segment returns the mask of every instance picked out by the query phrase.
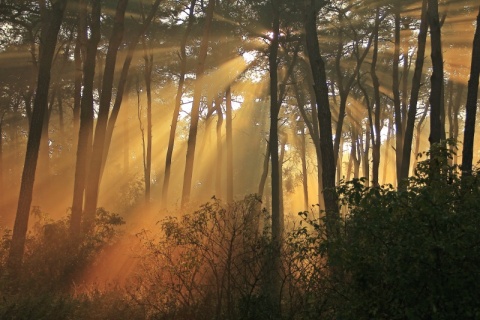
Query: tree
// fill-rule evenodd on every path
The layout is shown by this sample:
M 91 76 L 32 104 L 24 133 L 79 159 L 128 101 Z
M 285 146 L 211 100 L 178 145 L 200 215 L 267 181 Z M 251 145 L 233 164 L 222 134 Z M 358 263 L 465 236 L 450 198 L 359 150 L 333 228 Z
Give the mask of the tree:
M 199 53 L 197 60 L 196 75 L 194 90 L 194 94 L 190 119 L 190 125 L 188 138 L 186 160 L 182 193 L 182 206 L 186 205 L 190 201 L 190 197 L 193 174 L 193 169 L 195 154 L 198 126 L 200 102 L 202 94 L 202 90 L 204 86 L 202 77 L 203 77 L 208 48 L 209 36 L 215 8 L 215 1 L 209 1 L 205 19 L 205 24 L 203 28 L 203 34 L 200 46 Z
M 93 109 L 93 97 L 97 50 L 101 35 L 100 30 L 101 2 L 97 1 L 92 6 L 92 12 L 90 20 L 90 24 L 91 35 L 86 44 L 86 52 L 83 64 L 83 90 L 81 99 L 78 140 L 77 146 L 72 207 L 70 227 L 72 232 L 72 236 L 77 237 L 81 231 L 84 195 L 86 180 L 88 163 L 90 159 L 92 145 L 93 123 L 94 110 Z M 82 8 L 78 15 L 86 15 Z M 76 37 L 84 37 L 80 32 Z
M 44 26 L 42 30 L 42 47 L 40 51 L 38 77 L 32 116 L 29 133 L 21 186 L 11 244 L 8 260 L 9 270 L 14 277 L 17 274 L 22 263 L 29 217 L 35 175 L 40 144 L 41 134 L 44 123 L 44 119 L 48 106 L 48 97 L 50 82 L 50 74 L 54 55 L 57 42 L 57 38 L 63 18 L 64 12 L 67 4 L 67 0 L 59 0 L 53 4 L 49 13 L 48 26 Z
M 463 146 L 462 169 L 463 176 L 469 176 L 472 172 L 472 165 L 473 151 L 475 128 L 476 113 L 479 81 L 480 69 L 480 6 L 479 9 L 479 13 L 477 16 L 476 25 L 476 29 L 473 42 L 472 55 L 470 74 L 470 78 L 468 82 L 468 89 L 466 109 L 466 116 L 464 132 L 464 142 Z
M 322 171 L 323 193 L 326 215 L 326 222 L 327 236 L 333 238 L 337 237 L 339 233 L 338 224 L 339 213 L 337 203 L 337 197 L 335 193 L 335 160 L 332 137 L 331 110 L 330 112 L 327 82 L 326 78 L 325 65 L 320 53 L 319 45 L 317 35 L 316 21 L 319 8 L 316 5 L 314 0 L 306 0 L 305 5 L 305 30 L 308 55 L 312 74 L 313 74 L 315 96 L 318 109 L 318 119 L 320 131 L 320 145 L 322 161 Z
M 164 178 L 162 192 L 162 201 L 163 207 L 167 205 L 168 194 L 171 171 L 171 165 L 174 147 L 176 130 L 178 122 L 184 87 L 185 77 L 187 70 L 187 63 L 186 46 L 188 38 L 193 26 L 194 18 L 194 9 L 196 0 L 191 0 L 190 3 L 187 25 L 184 33 L 181 39 L 179 56 L 180 62 L 180 71 L 176 94 L 175 97 L 175 104 L 170 129 L 168 144 L 165 163 Z
M 438 0 L 428 0 L 428 8 L 427 12 L 430 29 L 431 39 L 431 49 L 432 69 L 430 99 L 430 133 L 429 140 L 432 150 L 435 150 L 434 145 L 439 143 L 444 135 L 444 130 L 441 119 L 443 112 L 443 81 L 444 77 L 443 64 L 443 59 L 441 37 L 441 28 L 438 11 Z M 432 170 L 434 170 L 436 166 L 432 166 Z
M 233 143 L 232 120 L 232 105 L 231 88 L 232 87 L 228 86 L 226 92 L 226 136 L 227 158 L 227 202 L 232 203 L 234 198 L 233 175 Z
M 96 211 L 102 166 L 104 150 L 105 146 L 106 132 L 112 94 L 114 76 L 117 57 L 117 53 L 122 41 L 124 32 L 124 21 L 128 0 L 119 0 L 116 9 L 112 34 L 109 42 L 107 54 L 105 60 L 105 64 L 103 76 L 98 115 L 96 124 L 89 170 L 85 191 L 85 204 L 84 208 L 85 218 L 85 231 L 91 231 L 93 227 Z
M 402 181 L 408 177 L 409 173 L 410 162 L 413 134 L 417 110 L 417 105 L 421 83 L 421 79 L 424 60 L 428 26 L 427 15 L 427 0 L 422 1 L 421 17 L 417 43 L 418 48 L 417 49 L 414 74 L 413 76 L 412 85 L 405 130 L 403 146 L 403 152 L 401 164 L 401 169 L 399 177 L 399 182 L 401 186 Z

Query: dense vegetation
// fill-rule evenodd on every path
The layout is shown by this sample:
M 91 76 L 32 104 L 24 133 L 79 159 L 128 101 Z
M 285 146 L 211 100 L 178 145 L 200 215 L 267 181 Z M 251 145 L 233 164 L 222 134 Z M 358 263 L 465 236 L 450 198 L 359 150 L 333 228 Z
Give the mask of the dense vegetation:
M 5 228 L 0 241 L 0 318 L 14 319 L 480 319 L 479 221 L 478 143 L 475 139 L 480 71 L 480 7 L 477 0 L 100 0 L 0 0 L 0 226 Z
M 439 153 L 447 156 L 438 158 L 441 172 L 432 176 L 430 159 L 420 162 L 406 189 L 399 192 L 390 186 L 366 187 L 362 178 L 344 182 L 337 188 L 341 204 L 341 236 L 332 242 L 325 238 L 324 217 L 312 217 L 312 212 L 300 212 L 301 220 L 288 223 L 282 254 L 282 285 L 281 306 L 283 319 L 449 319 L 479 319 L 480 305 L 476 295 L 480 287 L 480 231 L 480 186 L 476 169 L 471 177 L 461 181 L 457 165 L 450 165 L 451 153 L 446 149 Z M 9 285 L 6 264 L 9 234 L 4 234 L 1 255 L 1 292 L 3 299 L 0 315 L 3 319 L 274 319 L 274 311 L 265 296 L 271 270 L 265 269 L 272 245 L 269 214 L 262 208 L 258 198 L 252 196 L 229 205 L 213 200 L 192 213 L 164 218 L 153 229 L 140 231 L 135 240 L 143 248 L 135 253 L 138 264 L 124 288 L 112 286 L 100 290 L 94 286 L 74 292 L 65 287 L 99 250 L 104 250 L 115 241 L 116 230 L 123 221 L 113 214 L 99 209 L 97 229 L 94 236 L 88 239 L 74 252 L 69 242 L 66 220 L 53 222 L 40 216 L 35 228 L 28 238 L 26 256 L 20 286 L 13 290 Z

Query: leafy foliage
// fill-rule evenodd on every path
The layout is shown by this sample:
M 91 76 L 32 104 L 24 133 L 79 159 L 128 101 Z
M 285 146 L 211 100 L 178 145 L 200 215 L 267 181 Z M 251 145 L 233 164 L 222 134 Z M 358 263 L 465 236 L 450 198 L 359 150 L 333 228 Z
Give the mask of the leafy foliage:
M 327 245 L 340 259 L 341 278 L 333 279 L 330 293 L 336 313 L 341 319 L 478 319 L 480 315 L 480 304 L 476 295 L 480 288 L 480 274 L 478 267 L 480 260 L 480 215 L 480 200 L 478 174 L 474 174 L 468 181 L 460 181 L 458 167 L 449 165 L 450 151 L 440 146 L 434 158 L 419 163 L 415 176 L 409 179 L 407 188 L 402 191 L 394 190 L 392 186 L 366 187 L 363 180 L 356 179 L 342 184 L 337 190 L 345 213 L 343 237 L 321 243 L 313 254 L 320 256 L 326 253 L 324 249 Z M 315 220 L 310 223 L 316 232 L 308 233 L 307 239 L 316 244 L 323 233 L 321 221 Z
M 158 222 L 161 232 L 157 234 L 145 230 L 138 235 L 147 249 L 147 254 L 142 257 L 142 268 L 132 291 L 139 304 L 146 306 L 149 315 L 154 318 L 194 319 L 229 318 L 252 318 L 252 314 L 259 315 L 254 309 L 261 303 L 262 287 L 265 272 L 264 268 L 270 242 L 268 216 L 261 208 L 258 200 L 253 196 L 224 207 L 217 199 L 201 206 L 196 212 L 178 217 L 168 217 Z
M 5 230 L 1 239 L 0 252 L 0 293 L 3 298 L 3 302 L 0 306 L 0 319 L 47 319 L 90 318 L 81 316 L 79 312 L 85 312 L 81 305 L 94 305 L 89 296 L 73 297 L 68 292 L 75 278 L 94 258 L 103 248 L 113 242 L 118 234 L 117 227 L 125 223 L 121 217 L 102 208 L 97 209 L 96 224 L 94 232 L 85 236 L 80 240 L 70 238 L 69 217 L 56 221 L 51 220 L 46 213 L 42 212 L 39 207 L 33 207 L 32 214 L 36 217 L 36 221 L 31 231 L 28 235 L 21 276 L 12 284 L 6 271 L 6 262 L 11 240 L 11 234 L 10 230 Z

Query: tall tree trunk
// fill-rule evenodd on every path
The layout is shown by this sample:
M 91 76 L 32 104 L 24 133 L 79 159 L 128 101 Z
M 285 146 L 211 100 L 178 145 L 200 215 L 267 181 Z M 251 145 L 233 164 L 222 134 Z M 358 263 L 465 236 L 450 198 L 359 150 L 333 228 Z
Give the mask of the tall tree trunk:
M 215 101 L 215 106 L 217 115 L 216 136 L 216 170 L 215 175 L 216 179 L 215 184 L 215 190 L 216 190 L 215 194 L 218 198 L 222 198 L 223 194 L 222 189 L 222 160 L 223 156 L 222 143 L 222 135 L 223 115 L 221 103 L 223 99 L 217 98 Z
M 280 292 L 281 288 L 280 277 L 280 254 L 282 239 L 283 228 L 283 223 L 281 219 L 280 190 L 279 140 L 278 131 L 278 120 L 280 108 L 278 94 L 278 66 L 279 30 L 279 5 L 278 0 L 271 0 L 272 12 L 272 33 L 270 41 L 269 55 L 268 58 L 269 62 L 270 88 L 270 120 L 269 143 L 268 142 L 271 165 L 271 202 L 272 232 L 273 250 L 267 264 L 270 271 L 269 288 L 269 295 L 271 307 L 275 310 L 275 318 L 280 317 Z
M 151 183 L 151 170 L 152 148 L 152 101 L 151 86 L 153 63 L 153 52 L 148 53 L 145 36 L 143 39 L 144 59 L 145 66 L 144 77 L 146 89 L 147 99 L 147 140 L 145 164 L 144 169 L 145 191 L 145 201 L 147 205 L 150 203 Z
M 340 231 L 338 226 L 339 212 L 337 204 L 337 198 L 335 190 L 335 160 L 332 137 L 331 110 L 330 112 L 326 73 L 324 62 L 320 54 L 316 23 L 317 13 L 314 0 L 306 0 L 306 17 L 305 26 L 307 49 L 312 73 L 314 80 L 314 88 L 318 110 L 318 117 L 320 132 L 320 145 L 322 161 L 322 173 L 323 195 L 325 204 L 327 237 L 334 238 L 338 236 Z M 335 261 L 333 251 L 331 258 Z
M 264 198 L 263 197 L 266 182 L 268 174 L 269 169 L 270 157 L 270 150 L 269 141 L 267 141 L 266 145 L 266 149 L 264 157 L 263 168 L 262 173 L 259 184 L 258 191 L 257 193 L 260 199 Z
M 372 137 L 372 182 L 373 186 L 379 186 L 379 176 L 381 139 L 381 108 L 380 85 L 379 79 L 376 73 L 376 67 L 378 59 L 379 26 L 381 21 L 380 16 L 380 9 L 379 5 L 376 9 L 374 32 L 374 46 L 370 71 L 371 75 L 374 92 L 374 102 L 375 106 L 374 113 L 374 120 L 372 122 L 373 127 L 371 131 Z
M 443 129 L 442 128 L 443 88 L 443 81 L 444 77 L 443 66 L 443 59 L 441 39 L 441 29 L 438 11 L 438 0 L 428 0 L 428 8 L 427 12 L 430 29 L 431 45 L 431 51 L 432 67 L 433 71 L 431 77 L 430 106 L 430 133 L 429 140 L 431 147 L 441 141 Z M 431 159 L 435 159 L 436 155 L 434 152 Z M 436 166 L 433 162 L 432 165 Z
M 4 157 L 3 146 L 3 127 L 5 112 L 3 112 L 0 118 L 0 190 L 6 190 L 4 187 L 4 174 L 3 161 Z M 4 212 L 5 198 L 4 191 L 0 192 L 0 212 Z
M 74 73 L 74 95 L 73 118 L 73 132 L 78 134 L 80 126 L 80 113 L 81 107 L 83 72 L 82 66 L 86 59 L 87 33 L 87 0 L 79 0 L 78 3 L 77 32 L 77 36 L 74 51 L 74 64 L 75 68 Z
M 304 123 L 300 122 L 299 121 L 297 125 L 300 127 L 300 141 L 299 141 L 302 166 L 302 180 L 304 199 L 304 210 L 308 210 L 309 206 L 308 182 L 308 176 L 307 165 L 306 156 L 307 158 L 305 131 Z
M 203 77 L 208 48 L 209 39 L 215 6 L 215 1 L 210 1 L 208 4 L 202 38 L 200 46 L 199 53 L 197 60 L 196 74 L 190 124 L 187 146 L 186 160 L 183 183 L 182 196 L 181 204 L 183 206 L 189 203 L 193 176 L 193 171 L 198 127 L 200 102 L 204 85 L 203 82 Z
M 461 104 L 461 99 L 463 95 L 464 86 L 462 83 L 458 83 L 457 86 L 455 101 L 453 107 L 453 135 L 454 139 L 458 142 L 459 136 L 459 115 Z M 459 154 L 457 151 L 454 156 L 454 164 L 456 165 L 458 164 L 458 160 Z
M 395 134 L 396 142 L 395 146 L 396 162 L 396 172 L 397 182 L 401 181 L 400 178 L 402 158 L 403 134 L 402 117 L 401 108 L 401 104 L 399 86 L 399 66 L 400 44 L 400 18 L 401 20 L 400 11 L 400 5 L 397 4 L 394 9 L 394 21 L 395 27 L 394 31 L 395 35 L 394 55 L 393 60 L 393 78 L 392 87 L 394 107 L 395 123 Z
M 363 176 L 366 178 L 365 185 L 368 186 L 370 185 L 370 164 L 369 155 L 371 134 L 370 127 L 366 127 L 365 138 L 365 144 L 364 148 L 362 148 L 363 157 L 362 162 L 363 160 Z M 361 139 L 363 139 L 362 137 L 361 135 Z
M 417 165 L 417 160 L 420 149 L 421 136 L 424 123 L 429 110 L 429 102 L 427 101 L 423 112 L 420 118 L 416 127 L 415 134 L 415 139 L 414 156 L 415 156 L 412 168 L 415 170 Z
M 76 158 L 75 174 L 70 227 L 72 236 L 76 237 L 80 234 L 83 208 L 83 204 L 88 164 L 91 155 L 94 111 L 93 108 L 93 97 L 95 74 L 97 50 L 98 44 L 101 36 L 100 31 L 100 27 L 101 5 L 100 1 L 93 2 L 90 28 L 91 32 L 91 36 L 86 45 L 86 53 L 83 65 L 83 93 L 81 97 L 80 118 Z
M 87 181 L 85 191 L 85 230 L 89 232 L 93 229 L 96 212 L 103 157 L 106 137 L 106 131 L 112 95 L 114 75 L 118 49 L 122 42 L 124 31 L 124 25 L 125 11 L 129 0 L 119 0 L 116 10 L 112 34 L 110 39 L 106 56 L 98 114 L 95 130 L 89 173 L 87 177 Z
M 406 122 L 403 149 L 401 172 L 399 177 L 400 181 L 404 181 L 409 176 L 409 172 L 413 135 L 415 124 L 417 110 L 417 106 L 421 82 L 422 71 L 424 62 L 427 33 L 428 29 L 427 12 L 427 0 L 422 1 L 421 19 L 418 37 L 417 46 L 418 46 L 414 72 L 407 117 Z
M 391 146 L 390 143 L 393 127 L 393 122 L 391 117 L 389 117 L 388 120 L 387 133 L 385 145 L 384 158 L 383 173 L 383 177 L 382 184 L 386 183 L 387 174 L 387 170 L 389 166 L 389 162 L 390 150 Z
M 175 104 L 170 129 L 165 165 L 164 178 L 162 192 L 162 205 L 165 206 L 168 204 L 168 193 L 171 170 L 171 165 L 173 153 L 175 138 L 177 124 L 180 111 L 182 95 L 183 95 L 183 90 L 187 65 L 186 44 L 188 37 L 192 29 L 194 18 L 194 7 L 197 0 L 191 0 L 189 9 L 189 13 L 187 26 L 180 43 L 180 70 L 179 81 L 175 98 Z M 218 198 L 221 195 L 217 194 Z
M 462 158 L 462 177 L 471 175 L 472 171 L 473 151 L 477 103 L 479 79 L 480 67 L 480 7 L 476 22 L 477 24 L 473 44 L 471 65 L 470 78 L 468 84 L 468 88 L 466 108 L 466 116 L 464 132 L 463 157 Z
M 100 158 L 103 160 L 99 163 L 101 168 L 100 171 L 99 180 L 98 184 L 100 184 L 112 139 L 113 133 L 123 100 L 126 86 L 128 79 L 128 74 L 131 62 L 137 45 L 142 37 L 148 29 L 155 15 L 162 0 L 156 0 L 152 5 L 149 14 L 143 21 L 143 23 L 132 38 L 128 46 L 127 53 L 122 68 L 117 87 L 117 91 L 112 109 L 105 132 L 105 137 L 104 148 L 100 151 L 104 154 Z
M 44 122 L 45 115 L 48 111 L 48 97 L 50 81 L 50 75 L 55 48 L 57 43 L 57 37 L 68 0 L 59 0 L 52 4 L 51 11 L 46 28 L 42 30 L 42 48 L 39 60 L 39 68 L 37 86 L 29 132 L 23 172 L 17 210 L 7 264 L 12 278 L 16 277 L 22 264 L 31 203 L 32 199 L 33 188 L 40 144 L 41 134 Z
M 233 148 L 232 117 L 232 107 L 231 88 L 232 87 L 228 86 L 226 92 L 226 137 L 227 159 L 227 173 L 226 178 L 227 176 L 227 203 L 233 203 L 234 194 L 233 177 Z

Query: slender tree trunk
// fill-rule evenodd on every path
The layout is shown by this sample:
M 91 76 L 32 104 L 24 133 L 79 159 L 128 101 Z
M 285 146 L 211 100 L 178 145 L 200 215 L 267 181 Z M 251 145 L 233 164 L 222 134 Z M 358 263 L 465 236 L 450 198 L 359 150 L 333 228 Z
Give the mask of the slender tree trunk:
M 216 136 L 216 170 L 215 174 L 216 180 L 215 187 L 216 193 L 215 193 L 218 198 L 222 198 L 223 194 L 222 189 L 222 160 L 223 156 L 222 143 L 222 135 L 223 115 L 221 103 L 222 99 L 216 99 L 215 104 L 216 111 L 217 115 Z
M 428 11 L 427 11 L 431 37 L 431 51 L 432 67 L 433 71 L 431 77 L 430 106 L 430 133 L 429 140 L 431 147 L 441 141 L 442 133 L 442 127 L 443 89 L 443 81 L 444 77 L 443 66 L 443 59 L 441 39 L 441 29 L 438 11 L 438 0 L 428 0 Z M 432 158 L 433 160 L 437 154 L 432 154 Z
M 88 164 L 90 158 L 92 145 L 93 121 L 94 112 L 93 107 L 93 97 L 95 73 L 96 64 L 97 48 L 100 38 L 100 26 L 101 6 L 100 1 L 95 1 L 92 7 L 91 24 L 90 28 L 91 32 L 91 37 L 87 42 L 85 60 L 83 63 L 83 93 L 81 97 L 80 120 L 79 127 L 75 173 L 72 207 L 70 226 L 72 236 L 75 237 L 79 235 L 81 231 L 81 222 L 82 218 L 84 194 L 85 188 Z
M 381 108 L 380 85 L 379 79 L 376 72 L 378 56 L 379 29 L 381 20 L 380 15 L 380 9 L 379 5 L 376 9 L 373 41 L 373 51 L 370 72 L 372 80 L 373 90 L 374 95 L 373 100 L 375 108 L 373 112 L 374 116 L 372 116 L 372 107 L 370 104 L 367 92 L 363 89 L 367 105 L 370 125 L 371 129 L 372 147 L 372 182 L 373 186 L 379 186 L 379 177 L 381 138 Z
M 175 98 L 175 104 L 172 118 L 167 151 L 166 156 L 164 178 L 162 192 L 162 205 L 165 206 L 168 204 L 168 193 L 171 170 L 171 165 L 173 153 L 175 138 L 177 124 L 180 111 L 182 95 L 183 95 L 183 90 L 187 65 L 186 44 L 188 37 L 192 29 L 194 18 L 194 7 L 197 0 L 191 0 L 190 4 L 188 22 L 185 32 L 181 40 L 180 49 L 180 70 L 179 81 Z M 220 194 L 216 195 L 220 198 Z M 218 124 L 217 126 L 217 133 L 218 131 Z
M 0 190 L 6 190 L 4 187 L 4 174 L 3 161 L 4 157 L 3 148 L 3 125 L 5 113 L 5 111 L 0 118 Z M 5 198 L 4 191 L 0 192 L 0 212 L 4 212 Z
M 303 123 L 299 122 L 298 124 L 300 128 L 300 148 L 302 167 L 302 182 L 303 186 L 304 202 L 304 210 L 308 210 L 309 206 L 308 182 L 308 178 L 307 163 L 306 159 L 307 155 L 306 148 L 305 128 Z
M 102 82 L 102 89 L 100 99 L 99 108 L 93 143 L 93 149 L 90 163 L 90 167 L 85 190 L 85 230 L 89 232 L 93 229 L 96 212 L 103 157 L 106 137 L 106 131 L 112 95 L 114 75 L 118 49 L 122 42 L 124 31 L 124 25 L 125 11 L 129 0 L 119 0 L 116 10 L 112 35 L 110 39 L 106 56 L 104 72 Z
M 103 155 L 98 157 L 102 161 L 96 164 L 101 166 L 98 185 L 100 184 L 112 139 L 113 133 L 123 100 L 126 86 L 128 79 L 128 74 L 131 62 L 137 45 L 142 37 L 148 29 L 155 15 L 162 0 L 156 0 L 152 5 L 149 14 L 143 21 L 143 23 L 132 38 L 128 46 L 127 53 L 122 68 L 120 76 L 118 81 L 117 90 L 114 103 L 112 109 L 105 131 L 105 138 L 104 147 L 102 150 Z
M 42 48 L 39 61 L 39 68 L 36 93 L 35 98 L 27 144 L 26 154 L 16 215 L 9 254 L 7 263 L 10 274 L 14 279 L 18 275 L 22 262 L 23 257 L 34 183 L 35 174 L 37 163 L 42 129 L 45 115 L 48 111 L 48 96 L 50 81 L 50 75 L 55 48 L 57 43 L 57 38 L 64 13 L 68 0 L 59 0 L 52 4 L 51 13 L 46 28 L 42 30 Z
M 147 144 L 146 148 L 145 171 L 144 177 L 145 183 L 145 200 L 146 204 L 150 204 L 151 182 L 151 170 L 152 148 L 152 103 L 151 84 L 153 64 L 153 56 L 152 52 L 148 53 L 146 45 L 146 40 L 144 36 L 143 42 L 145 70 L 144 75 L 145 84 L 146 88 L 147 100 Z
M 426 42 L 428 28 L 427 13 L 427 0 L 423 0 L 422 4 L 421 19 L 417 44 L 417 55 L 415 63 L 415 68 L 412 82 L 412 86 L 405 129 L 405 133 L 403 146 L 402 165 L 401 167 L 400 182 L 409 177 L 409 172 L 413 134 L 417 110 L 417 106 L 421 82 L 422 71 L 424 62 Z
M 458 142 L 459 136 L 459 115 L 461 104 L 461 99 L 463 95 L 464 87 L 463 83 L 458 83 L 456 93 L 455 102 L 453 106 L 453 130 L 454 134 L 453 135 L 455 140 Z M 459 154 L 457 151 L 454 156 L 454 164 L 456 165 L 458 164 L 458 160 Z
M 420 149 L 421 136 L 424 122 L 425 122 L 429 109 L 429 102 L 427 101 L 425 108 L 419 120 L 416 128 L 415 137 L 414 157 L 413 168 L 415 171 L 417 164 L 417 160 Z
M 362 148 L 363 157 L 362 162 L 363 160 L 363 175 L 366 179 L 365 184 L 366 186 L 370 186 L 370 159 L 369 155 L 371 134 L 370 127 L 366 128 L 365 136 L 365 140 L 364 144 L 365 144 L 364 148 Z M 364 137 L 360 136 L 361 140 L 362 139 Z
M 471 65 L 470 78 L 468 84 L 468 88 L 466 108 L 466 116 L 464 132 L 463 156 L 462 159 L 462 177 L 471 175 L 472 171 L 473 151 L 474 142 L 475 126 L 477 103 L 480 67 L 480 6 L 479 8 L 479 12 L 476 23 L 477 23 L 473 44 Z
M 269 141 L 267 141 L 266 145 L 266 149 L 264 157 L 263 167 L 262 174 L 260 180 L 257 194 L 258 194 L 260 199 L 264 198 L 263 197 L 266 182 L 268 174 L 269 169 L 270 157 L 270 150 Z
M 308 55 L 314 80 L 314 88 L 318 110 L 318 117 L 320 132 L 320 145 L 322 161 L 322 172 L 323 194 L 325 204 L 327 237 L 334 238 L 338 236 L 340 231 L 338 225 L 339 213 L 335 189 L 335 159 L 332 138 L 332 134 L 331 113 L 329 105 L 328 88 L 324 61 L 321 57 L 317 35 L 317 28 L 316 23 L 317 13 L 314 0 L 306 0 L 306 16 L 305 29 Z M 335 260 L 333 251 L 329 253 L 333 254 L 328 258 Z
M 267 263 L 270 273 L 269 286 L 268 290 L 271 306 L 275 312 L 276 319 L 281 315 L 280 306 L 280 253 L 282 240 L 283 224 L 281 220 L 280 189 L 280 174 L 279 151 L 278 119 L 280 107 L 278 96 L 278 67 L 279 29 L 279 5 L 278 0 L 271 0 L 272 12 L 272 33 L 270 41 L 269 55 L 270 95 L 270 120 L 269 143 L 268 142 L 271 165 L 271 206 L 273 251 L 270 256 Z
M 234 194 L 233 171 L 233 149 L 232 118 L 232 108 L 231 89 L 228 85 L 226 92 L 226 136 L 227 158 L 227 203 L 233 203 Z
M 191 118 L 187 145 L 186 160 L 183 183 L 182 196 L 181 204 L 184 206 L 189 203 L 193 176 L 193 172 L 198 126 L 200 102 L 204 85 L 202 81 L 205 67 L 205 62 L 207 55 L 209 39 L 215 6 L 215 1 L 209 1 L 205 19 L 205 23 L 197 61 L 195 85 L 194 86 L 194 93 L 191 114 Z
M 75 133 L 79 132 L 80 122 L 81 99 L 82 97 L 81 93 L 82 89 L 83 73 L 82 66 L 86 59 L 87 35 L 87 0 L 79 0 L 78 3 L 77 32 L 77 36 L 74 51 L 74 64 L 75 68 L 74 73 L 74 95 L 73 118 L 73 132 Z
M 123 135 L 123 140 L 122 144 L 123 152 L 123 172 L 125 176 L 129 176 L 130 164 L 130 123 L 129 119 L 128 110 L 126 110 L 123 114 L 122 124 L 123 130 L 122 129 Z M 126 101 L 125 105 L 128 106 L 130 98 L 130 89 L 128 88 L 126 90 Z M 128 81 L 127 87 L 131 87 L 130 86 L 131 81 Z
M 394 31 L 395 35 L 395 41 L 393 63 L 393 80 L 392 87 L 394 107 L 395 123 L 395 134 L 396 142 L 395 146 L 396 162 L 396 172 L 397 182 L 401 181 L 400 175 L 401 171 L 403 139 L 403 130 L 402 121 L 401 104 L 399 86 L 399 66 L 400 44 L 400 18 L 401 20 L 400 11 L 400 6 L 396 5 L 394 14 L 395 16 L 394 21 L 395 27 Z
M 391 118 L 388 118 L 387 136 L 386 138 L 384 156 L 383 175 L 383 179 L 382 184 L 386 183 L 387 174 L 387 170 L 389 166 L 390 145 L 391 136 L 393 128 L 393 122 Z
M 340 140 L 339 146 L 339 150 L 337 162 L 336 171 L 336 182 L 339 183 L 342 178 L 343 155 L 344 137 L 342 136 Z

